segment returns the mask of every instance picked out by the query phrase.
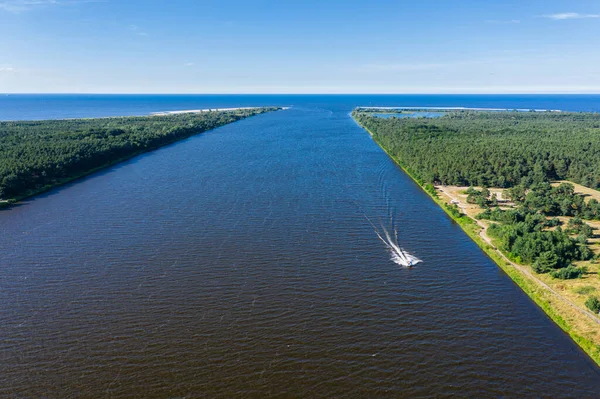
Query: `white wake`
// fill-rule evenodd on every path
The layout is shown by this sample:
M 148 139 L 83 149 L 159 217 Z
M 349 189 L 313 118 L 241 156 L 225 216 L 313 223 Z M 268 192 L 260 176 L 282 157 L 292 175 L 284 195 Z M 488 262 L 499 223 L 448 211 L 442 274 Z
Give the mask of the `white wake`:
M 391 255 L 391 260 L 397 264 L 406 267 L 411 267 L 423 261 L 422 260 L 413 255 L 412 255 L 399 246 L 398 241 L 398 237 L 397 232 L 398 231 L 394 230 L 394 238 L 393 240 L 388 231 L 382 225 L 382 229 L 384 233 L 383 236 L 367 216 L 365 216 L 374 229 L 374 230 L 378 237 L 385 245 L 388 249 Z
M 415 256 L 410 254 L 399 246 L 397 238 L 397 232 L 395 232 L 395 239 L 391 238 L 389 233 L 386 229 L 382 227 L 384 234 L 385 238 L 375 229 L 377 235 L 380 239 L 386 246 L 390 252 L 391 256 L 391 260 L 397 264 L 406 267 L 411 267 L 423 261 Z

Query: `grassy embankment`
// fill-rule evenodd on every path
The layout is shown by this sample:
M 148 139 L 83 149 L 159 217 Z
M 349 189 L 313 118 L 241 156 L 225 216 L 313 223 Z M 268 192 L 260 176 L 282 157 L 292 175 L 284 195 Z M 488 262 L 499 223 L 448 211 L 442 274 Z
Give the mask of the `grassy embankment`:
M 142 154 L 221 126 L 252 116 L 281 109 L 276 107 L 245 109 L 172 115 L 155 115 L 144 117 L 96 118 L 64 120 L 0 122 L 0 153 L 4 158 L 0 166 L 0 193 L 9 191 L 8 178 L 14 186 L 10 195 L 0 200 L 0 209 L 8 207 L 24 199 L 37 195 Z
M 509 262 L 500 252 L 482 238 L 480 234 L 482 229 L 474 219 L 462 213 L 459 209 L 440 198 L 434 186 L 430 184 L 426 184 L 415 176 L 413 172 L 399 159 L 390 153 L 377 139 L 376 135 L 357 121 L 371 136 L 374 140 L 403 170 L 417 184 L 447 213 L 484 252 L 491 259 L 566 333 L 600 366 L 600 337 L 597 333 L 598 326 L 593 324 L 590 320 L 567 303 L 558 298 L 553 293 Z M 587 329 L 581 326 L 586 325 Z

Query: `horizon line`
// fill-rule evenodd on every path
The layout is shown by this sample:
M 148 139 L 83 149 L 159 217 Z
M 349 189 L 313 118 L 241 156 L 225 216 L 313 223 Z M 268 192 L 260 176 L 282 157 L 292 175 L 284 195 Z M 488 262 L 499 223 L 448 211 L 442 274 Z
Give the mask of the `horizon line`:
M 484 92 L 467 92 L 447 93 L 443 92 L 437 93 L 414 93 L 408 92 L 388 93 L 368 92 L 346 93 L 296 93 L 292 92 L 270 93 L 262 93 L 258 92 L 254 93 L 226 93 L 210 92 L 204 93 L 200 92 L 196 93 L 186 93 L 170 92 L 166 93 L 124 92 L 0 92 L 0 96 L 21 95 L 183 95 L 192 96 L 209 95 L 228 96 L 251 95 L 265 95 L 269 96 L 286 95 L 311 96 L 320 95 L 324 96 L 329 95 L 343 96 L 354 95 L 377 95 L 386 96 L 409 95 L 423 96 L 432 95 L 444 96 L 459 95 L 547 95 L 600 95 L 600 92 Z

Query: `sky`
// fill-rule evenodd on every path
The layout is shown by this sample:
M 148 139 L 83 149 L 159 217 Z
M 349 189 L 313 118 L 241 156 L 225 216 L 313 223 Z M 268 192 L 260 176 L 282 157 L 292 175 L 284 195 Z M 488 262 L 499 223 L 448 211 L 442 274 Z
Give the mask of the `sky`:
M 252 0 L 169 0 L 0 0 L 0 93 L 469 93 L 600 93 L 600 0 L 505 0 L 501 1 L 465 0 L 380 0 L 373 2 L 362 0 Z

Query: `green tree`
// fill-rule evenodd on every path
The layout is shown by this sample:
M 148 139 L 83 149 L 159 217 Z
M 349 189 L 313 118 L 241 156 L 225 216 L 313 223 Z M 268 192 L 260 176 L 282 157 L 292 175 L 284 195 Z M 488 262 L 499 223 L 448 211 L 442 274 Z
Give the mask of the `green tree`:
M 533 264 L 532 266 L 533 270 L 537 273 L 547 273 L 557 268 L 558 262 L 558 257 L 555 253 L 548 251 L 541 253 Z
M 596 314 L 600 313 L 600 300 L 595 296 L 591 296 L 586 300 L 585 305 L 589 310 Z

